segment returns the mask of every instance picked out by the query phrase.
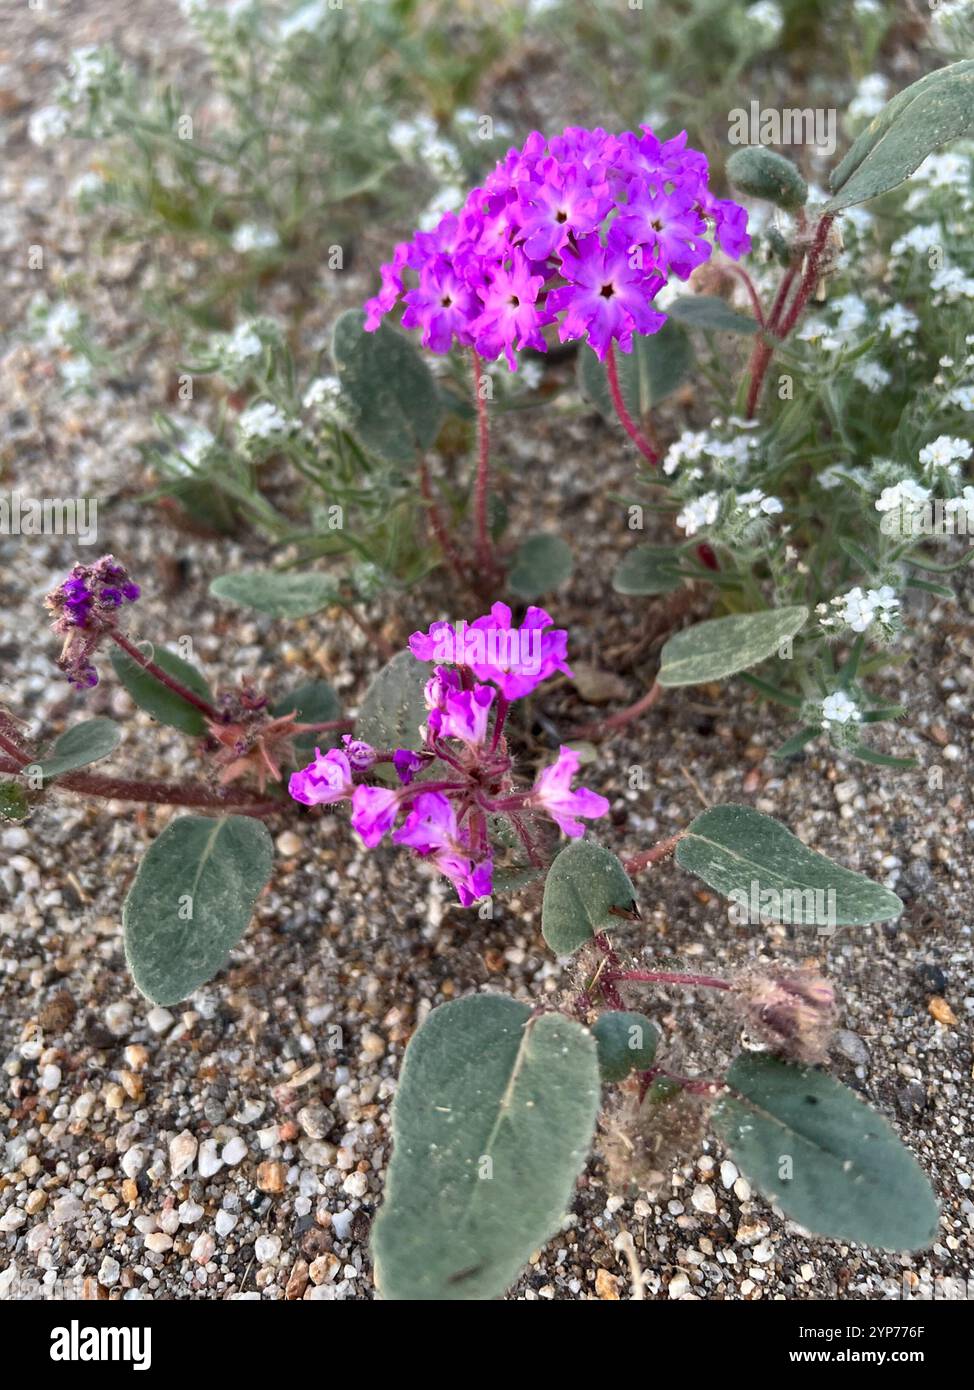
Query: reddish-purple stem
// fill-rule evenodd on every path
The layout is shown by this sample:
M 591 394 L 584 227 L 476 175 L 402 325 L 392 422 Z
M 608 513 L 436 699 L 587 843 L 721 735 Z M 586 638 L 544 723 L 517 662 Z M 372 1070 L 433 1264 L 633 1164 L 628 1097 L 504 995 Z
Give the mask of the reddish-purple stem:
M 620 422 L 632 441 L 643 456 L 655 467 L 659 461 L 659 455 L 649 442 L 633 420 L 626 406 L 621 390 L 613 344 L 610 341 L 605 361 L 607 377 L 611 397 Z

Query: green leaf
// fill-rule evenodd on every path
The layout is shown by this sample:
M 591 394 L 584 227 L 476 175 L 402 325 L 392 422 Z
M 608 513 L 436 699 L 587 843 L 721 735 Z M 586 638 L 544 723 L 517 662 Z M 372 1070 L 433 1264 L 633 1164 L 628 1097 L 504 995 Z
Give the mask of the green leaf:
M 678 843 L 675 857 L 680 866 L 702 878 L 710 887 L 744 905 L 754 904 L 772 920 L 809 925 L 846 926 L 886 921 L 898 917 L 904 908 L 900 899 L 888 889 L 808 848 L 779 822 L 745 805 L 725 804 L 711 808 L 696 818 Z
M 646 1070 L 653 1064 L 659 1039 L 659 1031 L 649 1019 L 641 1013 L 615 1010 L 600 1015 L 592 1030 L 596 1040 L 600 1073 L 603 1082 L 614 1082 L 622 1080 L 634 1070 Z
M 25 788 L 20 784 L 11 780 L 0 781 L 0 822 L 14 822 L 26 819 L 29 813 L 29 802 Z
M 398 749 L 419 749 L 422 743 L 418 728 L 426 723 L 428 713 L 424 697 L 424 689 L 432 670 L 431 664 L 417 660 L 409 650 L 399 653 L 379 671 L 368 688 L 356 719 L 355 736 L 383 752 Z M 395 777 L 385 768 L 376 768 L 377 775 Z
M 514 556 L 508 579 L 509 589 L 522 597 L 531 599 L 554 590 L 570 577 L 573 567 L 573 559 L 570 547 L 560 537 L 550 534 L 541 534 L 527 538 L 520 544 Z
M 866 745 L 858 744 L 849 751 L 859 760 L 872 765 L 903 769 L 912 768 L 918 766 L 916 758 L 905 756 L 898 756 L 885 754 Z
M 817 725 L 805 725 L 775 750 L 773 756 L 778 759 L 786 759 L 794 756 L 803 750 L 805 746 L 819 735 L 822 731 L 821 726 Z
M 211 582 L 210 591 L 214 596 L 243 606 L 250 607 L 277 618 L 294 619 L 309 615 L 337 602 L 339 598 L 339 587 L 333 576 L 320 572 L 299 573 L 299 572 L 258 571 L 237 572 L 220 576 Z
M 436 1008 L 407 1048 L 392 1113 L 394 1143 L 384 1202 L 374 1225 L 372 1244 L 378 1290 L 386 1300 L 483 1300 L 501 1296 L 533 1253 L 559 1229 L 594 1132 L 600 1090 L 594 1038 L 583 1026 L 555 1012 L 533 1015 L 530 1006 L 499 996 L 479 995 Z
M 194 707 L 147 672 L 125 653 L 116 648 L 111 651 L 111 661 L 117 677 L 138 706 L 162 723 L 191 735 L 201 735 L 207 731 L 203 715 Z M 143 642 L 138 645 L 144 655 L 193 693 L 208 701 L 212 701 L 212 694 L 203 676 L 196 668 L 165 648 L 155 648 L 151 643 Z
M 807 607 L 795 606 L 755 613 L 741 614 L 706 621 L 688 628 L 669 639 L 662 649 L 658 682 L 665 687 L 692 685 L 720 679 L 757 664 L 776 653 L 781 645 L 796 634 L 808 617 Z
M 674 547 L 640 544 L 628 551 L 616 569 L 612 581 L 614 591 L 628 595 L 652 595 L 670 592 L 679 587 L 682 581 L 678 569 L 681 557 Z
M 905 181 L 932 151 L 974 130 L 974 60 L 967 59 L 930 73 L 897 94 L 863 131 L 834 172 L 829 183 L 835 195 L 822 210 L 830 214 L 881 195 Z
M 144 855 L 122 911 L 126 957 L 137 987 L 153 1002 L 164 1005 L 178 1003 L 211 978 L 223 965 L 248 926 L 257 897 L 270 877 L 273 858 L 272 840 L 264 824 L 251 817 L 231 816 L 218 819 L 183 815 L 169 823 Z
M 110 755 L 118 745 L 121 735 L 118 725 L 112 719 L 99 717 L 84 721 L 70 728 L 56 740 L 49 753 L 38 765 L 45 781 L 50 780 L 62 774 L 88 765 Z
M 282 717 L 295 711 L 297 723 L 322 723 L 340 719 L 341 708 L 337 694 L 328 682 L 315 680 L 303 684 L 292 693 L 284 697 L 275 704 L 272 710 L 273 717 Z M 316 747 L 323 749 L 335 747 L 340 736 L 337 732 L 308 732 L 294 738 L 293 742 L 296 758 L 300 766 L 312 758 Z
M 632 911 L 635 895 L 632 884 L 620 860 L 608 850 L 591 840 L 580 839 L 571 841 L 555 858 L 546 879 L 542 911 L 542 932 L 549 946 L 557 955 L 569 955 L 604 929 L 613 924 L 615 907 L 626 913 Z
M 633 351 L 628 354 L 617 352 L 616 359 L 621 391 L 628 410 L 637 423 L 659 402 L 679 387 L 692 370 L 694 359 L 693 348 L 685 332 L 677 324 L 667 322 L 658 333 L 651 335 L 633 334 Z M 583 347 L 578 358 L 578 384 L 580 392 L 594 404 L 606 420 L 618 421 L 611 397 L 605 368 L 590 348 Z
M 342 387 L 342 399 L 352 430 L 366 447 L 389 463 L 414 464 L 417 450 L 429 449 L 437 434 L 444 410 L 436 382 L 422 357 L 403 334 L 383 323 L 375 333 L 364 332 L 362 311 L 350 308 L 336 321 L 331 348 Z
M 939 1207 L 927 1178 L 887 1121 L 827 1073 L 799 1068 L 765 1055 L 743 1054 L 732 1065 L 726 1080 L 736 1093 L 720 1101 L 712 1116 L 715 1130 L 745 1175 L 789 1216 L 814 1234 L 908 1252 L 929 1246 L 938 1232 Z
M 796 165 L 784 156 L 762 146 L 748 146 L 735 150 L 726 163 L 726 176 L 731 185 L 748 195 L 767 200 L 784 209 L 793 210 L 803 207 L 808 199 L 808 186 Z
M 673 319 L 689 328 L 752 335 L 757 332 L 759 326 L 755 319 L 734 309 L 718 296 L 688 295 L 679 297 L 668 306 L 666 311 Z

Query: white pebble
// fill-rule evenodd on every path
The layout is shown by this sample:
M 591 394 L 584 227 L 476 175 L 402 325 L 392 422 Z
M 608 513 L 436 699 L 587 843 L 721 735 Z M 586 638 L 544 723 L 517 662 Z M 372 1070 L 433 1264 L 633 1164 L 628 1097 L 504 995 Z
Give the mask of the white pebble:
M 224 1147 L 221 1155 L 223 1163 L 231 1167 L 240 1163 L 247 1156 L 247 1145 L 241 1136 L 235 1136 Z
M 277 1258 L 281 1250 L 282 1242 L 279 1236 L 260 1236 L 255 1242 L 254 1249 L 255 1256 L 260 1263 L 266 1263 Z
M 106 1254 L 101 1264 L 98 1274 L 98 1282 L 105 1287 L 112 1287 L 119 1281 L 121 1270 L 119 1261 Z
M 163 1232 L 154 1232 L 144 1236 L 145 1247 L 153 1253 L 160 1254 L 165 1253 L 173 1247 L 173 1237 Z
M 193 1260 L 202 1265 L 208 1263 L 215 1253 L 216 1243 L 212 1235 L 204 1233 L 198 1236 L 194 1242 L 190 1253 Z
M 739 1175 L 739 1171 L 734 1163 L 729 1160 L 724 1160 L 720 1166 L 720 1174 L 722 1185 L 728 1190 L 732 1189 Z
M 345 1179 L 342 1185 L 343 1190 L 352 1196 L 357 1198 L 361 1198 L 365 1196 L 368 1190 L 368 1182 L 366 1174 L 359 1172 L 354 1172 Z
M 122 1037 L 130 1030 L 132 1013 L 131 1007 L 127 1002 L 121 1001 L 109 1005 L 105 1011 L 104 1017 L 107 1028 L 114 1036 Z
M 698 1184 L 694 1189 L 691 1199 L 691 1203 L 696 1210 L 711 1215 L 716 1214 L 717 1210 L 716 1198 L 713 1189 L 707 1184 Z
M 152 1032 L 158 1035 L 163 1035 L 172 1027 L 175 1021 L 174 1015 L 167 1009 L 157 1006 L 152 1009 L 147 1016 L 146 1021 L 147 1025 Z
M 191 1167 L 196 1157 L 198 1149 L 198 1143 L 194 1135 L 186 1129 L 171 1141 L 169 1147 L 169 1157 L 171 1173 L 174 1178 L 179 1176 Z
M 235 1214 L 222 1209 L 217 1214 L 215 1221 L 215 1228 L 218 1234 L 221 1238 L 229 1235 L 237 1224 L 238 1218 Z
M 44 1067 L 40 1076 L 40 1089 L 45 1092 L 53 1092 L 57 1090 L 61 1084 L 62 1076 L 61 1068 L 53 1064 Z
M 12 1232 L 16 1230 L 26 1222 L 27 1218 L 27 1213 L 16 1207 L 9 1207 L 0 1219 L 0 1229 L 4 1232 Z
M 758 1263 L 766 1263 L 772 1260 L 774 1256 L 774 1249 L 768 1241 L 763 1241 L 754 1248 L 751 1253 L 751 1258 Z
M 178 1229 L 180 1223 L 178 1213 L 175 1208 L 168 1207 L 161 1212 L 158 1219 L 158 1226 L 167 1235 L 174 1236 Z
M 201 1205 L 190 1200 L 186 1200 L 178 1207 L 178 1214 L 179 1222 L 183 1225 L 192 1225 L 199 1221 L 204 1214 L 204 1210 Z
M 50 1220 L 56 1225 L 78 1219 L 83 1215 L 83 1206 L 81 1202 L 76 1196 L 69 1194 L 57 1199 L 53 1204 Z
M 670 1281 L 668 1285 L 668 1297 L 671 1299 L 681 1299 L 689 1290 L 689 1281 L 685 1273 L 679 1271 Z
M 223 1160 L 219 1155 L 216 1143 L 212 1138 L 207 1138 L 200 1144 L 198 1152 L 198 1169 L 200 1177 L 207 1179 L 215 1175 L 223 1166 Z
M 133 1180 L 141 1173 L 145 1162 L 145 1152 L 141 1148 L 133 1147 L 126 1150 L 121 1161 L 121 1168 L 126 1177 Z

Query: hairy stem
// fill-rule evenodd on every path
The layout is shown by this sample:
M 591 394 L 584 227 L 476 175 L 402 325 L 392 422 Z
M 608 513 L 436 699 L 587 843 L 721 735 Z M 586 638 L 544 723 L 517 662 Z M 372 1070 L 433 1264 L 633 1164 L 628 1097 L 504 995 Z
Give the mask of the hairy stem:
M 624 401 L 619 381 L 617 365 L 613 345 L 610 341 L 605 361 L 607 377 L 611 397 L 620 422 L 632 441 L 643 456 L 655 467 L 659 461 L 659 455 L 633 420 Z
M 685 833 L 680 831 L 649 849 L 633 856 L 624 862 L 624 868 L 628 874 L 633 875 L 669 856 Z
M 116 629 L 110 628 L 107 635 L 139 666 L 179 697 L 194 707 L 209 720 L 218 723 L 223 722 L 221 714 L 212 704 L 186 687 L 177 679 L 171 676 L 155 662 L 145 656 L 136 645 Z
M 178 784 L 155 780 L 125 779 L 75 771 L 58 777 L 56 786 L 61 789 L 107 799 L 212 809 L 260 817 L 266 816 L 286 808 L 287 803 L 277 799 L 262 799 L 256 794 L 238 792 L 223 794 L 197 784 Z M 22 772 L 26 763 L 0 757 L 0 771 Z
M 629 971 L 610 970 L 607 977 L 613 982 L 651 983 L 680 985 L 709 988 L 726 991 L 734 988 L 732 984 L 716 977 L 681 972 Z
M 456 577 L 465 588 L 469 582 L 469 576 L 465 569 L 445 523 L 433 490 L 432 480 L 426 459 L 422 456 L 419 463 L 420 485 L 421 495 L 427 508 L 431 527 L 444 557 Z
M 653 707 L 663 693 L 663 687 L 656 681 L 650 688 L 637 702 L 614 715 L 591 724 L 573 728 L 570 732 L 570 737 L 577 738 L 599 737 L 623 727 Z

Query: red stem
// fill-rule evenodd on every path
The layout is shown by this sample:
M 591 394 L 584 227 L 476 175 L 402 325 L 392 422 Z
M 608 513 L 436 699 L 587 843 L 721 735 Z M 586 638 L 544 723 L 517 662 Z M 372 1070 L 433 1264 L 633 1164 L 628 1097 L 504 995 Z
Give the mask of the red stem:
M 657 681 L 650 688 L 643 697 L 632 705 L 610 717 L 592 724 L 573 728 L 569 735 L 574 738 L 596 737 L 613 731 L 624 726 L 647 711 L 656 703 L 663 693 L 663 689 Z
M 197 785 L 181 785 L 153 780 L 130 780 L 79 772 L 59 776 L 55 784 L 58 788 L 102 798 L 156 804 L 164 804 L 213 809 L 260 817 L 285 809 L 288 804 L 282 800 L 261 800 L 256 796 L 235 800 Z M 15 764 L 4 758 L 0 758 L 0 771 L 22 772 L 26 763 Z
M 450 536 L 434 494 L 431 476 L 425 458 L 420 457 L 420 490 L 427 507 L 431 526 L 442 553 L 458 580 L 466 587 L 469 582 L 469 578 L 465 571 L 459 555 Z
M 739 277 L 746 286 L 756 320 L 763 328 L 765 325 L 765 315 L 759 295 L 752 279 L 743 267 L 732 264 L 728 268 Z
M 136 645 L 114 628 L 108 628 L 108 634 L 127 655 L 148 673 L 182 699 L 194 707 L 209 720 L 218 723 L 223 722 L 220 714 L 214 706 L 184 686 L 153 661 L 145 657 Z
M 624 868 L 630 875 L 638 873 L 647 867 L 661 861 L 674 851 L 676 846 L 686 832 L 680 831 L 649 849 L 638 854 L 624 861 Z
M 629 982 L 670 984 L 710 988 L 720 990 L 731 990 L 734 986 L 728 982 L 715 977 L 679 972 L 627 971 L 610 971 L 607 978 L 614 982 Z
M 642 433 L 630 415 L 622 395 L 613 345 L 610 340 L 605 361 L 606 371 L 611 397 L 619 419 L 624 429 L 641 454 L 655 467 L 659 462 L 659 455 Z

